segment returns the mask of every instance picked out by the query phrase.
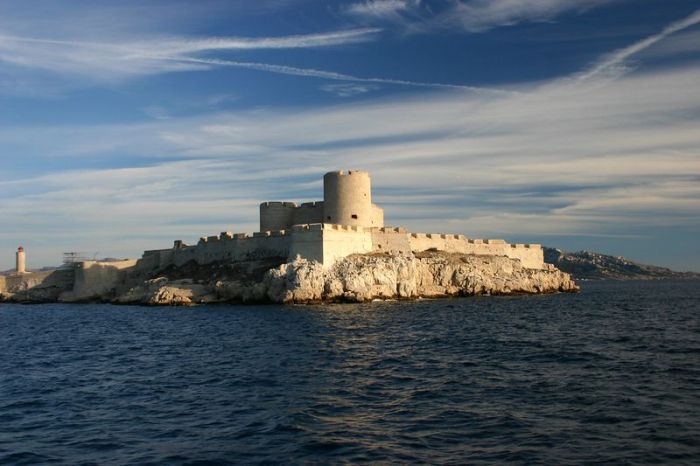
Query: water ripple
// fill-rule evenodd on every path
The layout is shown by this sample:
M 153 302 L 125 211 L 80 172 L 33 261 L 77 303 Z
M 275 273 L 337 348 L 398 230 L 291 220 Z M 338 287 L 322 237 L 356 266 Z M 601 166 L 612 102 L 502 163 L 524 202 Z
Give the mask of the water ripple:
M 162 309 L 93 305 L 76 306 L 56 305 L 32 306 L 0 305 L 0 464 L 162 464 L 173 465 L 309 463 L 419 463 L 442 464 L 489 463 L 541 464 L 562 463 L 696 463 L 700 455 L 700 328 L 700 289 L 697 282 L 632 282 L 628 283 L 586 283 L 580 295 L 505 297 L 321 306 L 202 307 L 190 309 Z

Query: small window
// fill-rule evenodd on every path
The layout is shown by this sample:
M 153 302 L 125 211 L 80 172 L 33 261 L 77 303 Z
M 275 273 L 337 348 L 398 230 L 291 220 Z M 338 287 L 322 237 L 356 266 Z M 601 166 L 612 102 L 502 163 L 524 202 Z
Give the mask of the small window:
M 358 219 L 358 216 L 356 214 L 352 214 L 351 217 L 354 219 Z
M 331 216 L 327 216 L 327 220 L 331 220 Z

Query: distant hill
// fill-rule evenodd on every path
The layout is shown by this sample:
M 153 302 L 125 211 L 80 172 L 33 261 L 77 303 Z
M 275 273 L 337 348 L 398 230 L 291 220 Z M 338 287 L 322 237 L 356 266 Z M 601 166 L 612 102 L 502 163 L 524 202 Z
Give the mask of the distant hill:
M 695 279 L 700 278 L 700 274 L 688 272 L 677 272 L 667 268 L 637 263 L 620 256 L 611 256 L 588 251 L 582 251 L 571 253 L 555 248 L 544 247 L 544 258 L 546 262 L 554 265 L 561 270 L 570 274 L 576 279 L 611 279 L 618 280 L 641 279 Z

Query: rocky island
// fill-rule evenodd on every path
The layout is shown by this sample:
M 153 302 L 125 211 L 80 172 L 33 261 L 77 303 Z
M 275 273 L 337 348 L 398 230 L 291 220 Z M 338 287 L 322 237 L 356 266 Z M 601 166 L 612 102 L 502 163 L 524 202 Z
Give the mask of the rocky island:
M 579 290 L 570 275 L 545 262 L 542 246 L 534 244 L 509 244 L 502 240 L 473 239 L 453 234 L 410 233 L 405 228 L 384 226 L 384 210 L 372 203 L 370 175 L 362 171 L 337 171 L 324 175 L 324 200 L 300 204 L 292 202 L 266 202 L 260 205 L 260 231 L 252 234 L 224 232 L 217 236 L 202 237 L 196 245 L 188 245 L 179 239 L 168 249 L 146 251 L 139 260 L 80 261 L 52 271 L 26 273 L 24 249 L 17 250 L 17 268 L 15 273 L 0 277 L 0 300 L 19 302 L 100 302 L 153 305 L 187 305 L 209 303 L 265 303 L 363 302 L 378 299 L 409 299 L 457 296 L 570 292 Z

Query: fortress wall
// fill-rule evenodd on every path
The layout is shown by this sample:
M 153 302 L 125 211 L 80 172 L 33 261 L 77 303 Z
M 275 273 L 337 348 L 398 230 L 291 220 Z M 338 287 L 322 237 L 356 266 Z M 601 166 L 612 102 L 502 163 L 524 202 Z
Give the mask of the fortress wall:
M 540 269 L 544 267 L 543 249 L 538 245 L 511 245 L 500 239 L 468 239 L 462 235 L 444 234 L 428 234 L 414 233 L 408 235 L 411 251 L 418 252 L 434 248 L 441 251 L 453 253 L 505 256 L 520 260 L 524 267 Z
M 0 277 L 0 292 L 14 294 L 15 298 L 32 300 L 37 299 L 42 300 L 47 299 L 54 300 L 58 299 L 59 295 L 64 292 L 73 288 L 74 274 L 72 269 L 55 269 L 57 270 L 38 272 L 27 272 L 23 274 L 13 274 Z
M 189 262 L 194 261 L 199 264 L 206 264 L 221 261 L 252 260 L 268 257 L 288 257 L 292 241 L 291 230 L 280 230 L 278 231 L 268 231 L 255 233 L 251 236 L 245 233 L 222 232 L 219 236 L 202 237 L 196 245 L 188 246 L 178 240 L 171 249 L 145 251 L 143 257 L 138 261 L 137 268 L 145 272 L 153 271 L 165 268 L 170 265 L 180 267 Z
M 512 244 L 508 256 L 514 258 L 520 259 L 523 266 L 530 268 L 536 268 L 540 269 L 545 268 L 544 257 L 544 253 L 542 247 L 537 244 Z
M 412 250 L 409 240 L 409 236 L 405 228 L 396 228 L 385 227 L 381 228 L 371 228 L 372 252 L 411 252 Z
M 136 269 L 143 271 L 147 271 L 155 269 L 160 267 L 160 254 L 161 250 L 146 250 L 138 261 L 136 265 Z
M 303 203 L 294 211 L 293 221 L 290 225 L 308 224 L 323 223 L 324 207 L 324 202 L 320 201 L 312 202 Z
M 318 261 L 328 267 L 341 258 L 354 253 L 385 252 L 397 253 L 410 251 L 417 252 L 433 249 L 452 253 L 505 256 L 518 259 L 528 268 L 544 268 L 543 251 L 539 245 L 511 245 L 502 240 L 469 239 L 462 235 L 409 233 L 403 228 L 366 228 L 343 225 L 317 223 L 296 225 L 291 230 L 256 232 L 251 236 L 241 233 L 224 232 L 220 235 L 201 238 L 196 246 L 187 246 L 177 240 L 173 249 L 146 251 L 138 264 L 139 270 L 151 271 L 164 268 L 171 264 L 181 266 L 190 261 L 205 264 L 221 261 L 254 260 L 269 257 L 286 257 L 291 261 L 298 255 L 306 259 Z
M 474 253 L 474 248 L 470 246 L 466 238 L 462 235 L 458 235 L 413 233 L 408 236 L 409 243 L 412 251 L 417 252 L 433 249 L 455 253 Z
M 260 204 L 260 231 L 284 230 L 292 226 L 296 220 L 294 218 L 299 206 L 293 202 L 265 202 Z
M 241 233 L 237 234 L 222 233 L 220 237 L 212 237 L 202 238 L 196 247 L 194 253 L 183 251 L 182 258 L 177 261 L 183 263 L 193 259 L 200 264 L 205 264 L 220 261 L 251 260 L 267 257 L 288 257 L 291 241 L 291 235 L 289 230 L 280 230 L 278 231 L 271 231 L 257 232 L 250 236 Z M 176 254 L 181 253 L 177 250 Z
M 255 233 L 253 237 L 248 241 L 243 240 L 239 242 L 236 252 L 232 251 L 229 257 L 233 260 L 250 260 L 268 257 L 279 257 L 286 258 L 289 254 L 291 246 L 292 240 L 291 230 L 282 230 L 278 231 Z
M 291 245 L 288 260 L 292 261 L 298 256 L 311 261 L 317 261 L 328 267 L 332 265 L 339 259 L 355 253 L 368 253 L 372 251 L 372 244 L 371 233 L 360 227 L 331 224 L 311 224 L 309 225 L 297 225 L 293 227 Z
M 63 300 L 83 300 L 97 297 L 104 296 L 117 287 L 123 280 L 125 270 L 134 267 L 138 260 L 125 260 L 112 262 L 87 261 L 76 264 L 74 271 L 74 282 L 72 291 L 65 294 L 60 298 Z
M 164 264 L 169 264 L 173 262 L 174 250 L 175 249 L 168 249 L 164 250 L 159 250 L 158 253 L 158 263 L 159 265 Z
M 323 241 L 323 224 L 313 224 L 295 225 L 292 229 L 290 250 L 289 251 L 288 260 L 292 261 L 298 256 L 311 261 L 317 261 L 323 263 L 324 254 Z
M 370 232 L 361 227 L 357 227 L 342 225 L 326 225 L 323 231 L 323 263 L 324 267 L 328 267 L 334 264 L 338 260 L 352 254 L 363 254 L 372 252 L 372 236 Z
M 375 204 L 371 204 L 372 215 L 371 218 L 371 227 L 380 227 L 378 228 L 384 227 L 384 209 L 380 207 Z

